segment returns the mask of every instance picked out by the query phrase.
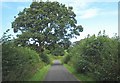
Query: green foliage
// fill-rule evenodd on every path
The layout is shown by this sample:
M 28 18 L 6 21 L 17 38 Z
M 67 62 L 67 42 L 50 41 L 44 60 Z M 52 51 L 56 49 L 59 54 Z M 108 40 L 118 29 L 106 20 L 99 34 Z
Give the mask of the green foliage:
M 86 60 L 82 59 L 84 60 L 77 60 L 75 66 L 76 71 L 81 73 L 85 73 L 89 71 L 89 64 Z
M 65 55 L 64 53 L 63 61 L 62 62 L 66 64 L 67 64 L 70 59 L 70 56 L 69 56 L 67 51 L 65 49 Z
M 3 49 L 2 54 L 2 73 L 3 81 L 17 81 L 21 80 L 20 81 L 28 79 L 28 78 L 34 74 L 37 70 L 39 68 L 43 67 L 45 65 L 39 57 L 39 55 L 34 51 L 26 47 L 16 47 L 13 43 L 9 42 L 10 43 L 6 42 L 8 43 L 2 44 L 2 51 Z
M 67 64 L 64 64 L 64 65 L 68 70 L 70 73 L 74 74 L 75 77 L 83 83 L 96 83 L 94 79 L 92 78 L 91 74 L 87 74 L 77 73 L 74 67 L 71 66 Z
M 40 56 L 41 60 L 46 63 L 49 64 L 50 62 L 50 57 L 46 54 L 48 53 L 43 52 L 45 53 L 41 53 Z
M 37 71 L 29 80 L 29 81 L 44 81 L 44 79 L 46 75 L 48 72 L 48 71 L 51 66 L 50 65 L 46 65 L 48 66 L 45 66 Z M 31 83 L 32 83 L 33 82 L 31 82 Z M 41 83 L 42 82 L 40 82 L 40 83 Z
M 63 60 L 63 61 L 66 65 L 70 59 L 70 56 L 68 55 L 66 55 Z
M 69 54 L 67 55 L 71 56 L 68 62 L 68 64 L 72 65 L 76 70 L 79 73 L 91 73 L 93 74 L 93 78 L 96 80 L 101 80 L 99 81 L 104 80 L 102 81 L 107 80 L 112 80 L 110 81 L 116 80 L 120 80 L 119 72 L 120 68 L 118 64 L 119 57 L 118 56 L 119 53 L 118 48 L 119 48 L 118 46 L 120 43 L 119 38 L 117 37 L 110 38 L 106 35 L 105 34 L 105 30 L 102 35 L 100 31 L 97 37 L 95 35 L 91 36 L 89 36 L 86 38 L 82 40 L 75 43 L 74 44 L 69 50 Z M 67 60 L 67 57 L 66 58 Z
M 16 32 L 20 31 L 22 34 L 17 35 L 16 43 L 17 45 L 26 46 L 31 46 L 37 50 L 39 52 L 44 52 L 42 51 L 45 47 L 45 49 L 50 49 L 55 50 L 54 46 L 57 44 L 63 48 L 67 49 L 70 45 L 71 44 L 69 39 L 70 39 L 77 36 L 78 34 L 79 36 L 81 31 L 82 33 L 83 29 L 81 25 L 77 26 L 77 22 L 75 18 L 76 16 L 74 12 L 72 7 L 67 7 L 63 4 L 61 4 L 58 2 L 52 2 L 46 1 L 48 2 L 32 2 L 32 3 L 29 8 L 25 8 L 22 12 L 21 11 L 12 23 L 12 27 L 14 31 L 15 32 Z M 31 45 L 30 43 L 31 39 L 34 43 Z M 56 56 L 56 51 L 55 54 Z M 38 44 L 40 45 L 37 45 Z
M 63 56 L 64 54 L 64 48 L 63 48 L 58 45 L 59 46 L 56 46 L 54 50 L 51 50 L 51 54 L 57 56 Z
M 6 32 L 5 31 L 0 39 L 0 43 L 7 43 L 7 42 L 12 40 L 10 39 L 14 39 L 13 35 L 9 34 L 8 36 L 8 32 L 11 30 L 9 29 L 7 29 Z

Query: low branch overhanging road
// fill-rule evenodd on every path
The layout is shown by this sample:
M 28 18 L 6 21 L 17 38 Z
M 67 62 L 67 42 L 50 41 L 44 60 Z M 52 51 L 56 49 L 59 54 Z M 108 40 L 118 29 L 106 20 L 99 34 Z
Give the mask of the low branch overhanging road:
M 70 73 L 69 73 L 67 69 L 63 66 L 59 60 L 54 60 L 53 64 L 47 74 L 44 80 L 45 81 L 73 81 L 80 82 Z

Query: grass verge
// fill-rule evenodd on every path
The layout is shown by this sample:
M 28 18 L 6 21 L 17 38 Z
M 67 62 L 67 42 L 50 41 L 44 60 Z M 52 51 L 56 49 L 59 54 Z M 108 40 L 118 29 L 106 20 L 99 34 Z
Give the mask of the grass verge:
M 89 76 L 90 75 L 80 74 L 76 73 L 74 68 L 66 64 L 64 64 L 64 65 L 70 73 L 71 73 L 80 81 L 82 82 L 80 83 L 96 83 L 94 79 Z
M 44 67 L 36 72 L 29 81 L 43 81 L 51 65 L 48 65 Z

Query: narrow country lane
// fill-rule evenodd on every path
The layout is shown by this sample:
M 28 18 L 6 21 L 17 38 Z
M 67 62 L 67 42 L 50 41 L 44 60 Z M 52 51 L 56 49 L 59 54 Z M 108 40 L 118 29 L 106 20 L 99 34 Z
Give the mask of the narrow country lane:
M 47 74 L 44 80 L 45 81 L 69 81 L 80 82 L 70 73 L 69 73 L 67 69 L 61 64 L 59 60 L 54 60 L 53 64 Z

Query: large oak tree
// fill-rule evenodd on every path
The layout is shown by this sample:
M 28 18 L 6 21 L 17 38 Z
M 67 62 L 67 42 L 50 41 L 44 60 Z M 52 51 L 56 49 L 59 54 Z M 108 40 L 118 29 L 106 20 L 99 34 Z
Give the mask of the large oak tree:
M 77 20 L 75 19 L 76 15 L 73 11 L 73 7 L 67 7 L 63 4 L 61 4 L 58 2 L 52 2 L 46 1 L 48 2 L 32 2 L 32 3 L 29 8 L 26 8 L 16 16 L 14 22 L 12 22 L 12 28 L 13 28 L 15 33 L 19 31 L 21 31 L 22 34 L 17 35 L 18 38 L 16 39 L 17 43 L 23 46 L 29 45 L 31 45 L 38 49 L 37 50 L 41 52 L 43 48 L 45 48 L 53 50 L 58 46 L 64 48 L 68 48 L 70 44 L 70 39 L 75 37 L 81 34 L 79 33 L 83 31 L 83 29 L 81 25 L 77 26 Z M 30 43 L 31 39 L 34 43 L 32 44 Z

